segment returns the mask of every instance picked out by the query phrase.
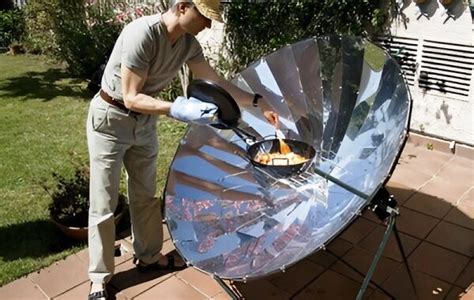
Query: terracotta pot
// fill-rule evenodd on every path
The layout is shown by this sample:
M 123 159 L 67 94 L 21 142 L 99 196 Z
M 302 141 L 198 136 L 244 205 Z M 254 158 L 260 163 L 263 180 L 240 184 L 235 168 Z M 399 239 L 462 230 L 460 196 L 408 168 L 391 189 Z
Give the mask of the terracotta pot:
M 50 217 L 51 222 L 54 224 L 68 237 L 76 240 L 85 241 L 88 239 L 88 227 L 76 227 L 66 226 L 62 224 Z M 118 225 L 119 222 L 123 216 L 125 209 L 126 205 L 122 205 L 118 206 L 121 207 L 121 211 L 116 213 L 114 216 L 115 220 L 115 225 Z
M 22 48 L 21 45 L 10 45 L 9 48 L 9 52 L 7 52 L 11 55 L 16 55 L 22 52 Z
M 440 3 L 444 6 L 448 6 L 454 1 L 452 0 L 440 0 Z

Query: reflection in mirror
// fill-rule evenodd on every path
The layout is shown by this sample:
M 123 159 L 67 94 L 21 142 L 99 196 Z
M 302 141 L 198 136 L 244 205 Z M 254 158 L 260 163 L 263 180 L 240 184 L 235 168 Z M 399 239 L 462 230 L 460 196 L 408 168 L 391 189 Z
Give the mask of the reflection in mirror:
M 258 167 L 249 153 L 250 144 L 231 130 L 195 125 L 191 126 L 183 139 L 170 168 L 165 194 L 167 223 L 176 248 L 189 263 L 202 271 L 224 278 L 239 280 L 258 277 L 284 269 L 320 249 L 353 221 L 371 198 L 385 182 L 397 160 L 407 134 L 411 101 L 398 64 L 384 50 L 365 40 L 352 37 L 328 36 L 308 39 L 285 47 L 257 61 L 237 75 L 233 81 L 236 85 L 249 92 L 262 94 L 268 99 L 273 110 L 279 113 L 283 135 L 288 139 L 299 141 L 313 148 L 316 154 L 305 168 L 291 170 L 290 175 L 279 176 L 277 171 L 288 166 L 274 166 Z M 259 110 L 246 103 L 238 103 L 242 113 L 239 125 L 255 133 L 257 140 L 275 139 L 275 129 L 268 123 Z M 260 151 L 274 151 L 263 147 Z

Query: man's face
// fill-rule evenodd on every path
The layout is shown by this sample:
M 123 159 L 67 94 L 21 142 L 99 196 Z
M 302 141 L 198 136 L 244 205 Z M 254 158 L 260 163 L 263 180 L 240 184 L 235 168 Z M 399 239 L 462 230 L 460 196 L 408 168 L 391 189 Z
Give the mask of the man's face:
M 183 15 L 181 15 L 180 23 L 182 28 L 189 34 L 196 35 L 207 27 L 207 28 L 211 28 L 211 20 L 206 18 L 201 14 L 199 12 L 195 7 L 187 7 Z

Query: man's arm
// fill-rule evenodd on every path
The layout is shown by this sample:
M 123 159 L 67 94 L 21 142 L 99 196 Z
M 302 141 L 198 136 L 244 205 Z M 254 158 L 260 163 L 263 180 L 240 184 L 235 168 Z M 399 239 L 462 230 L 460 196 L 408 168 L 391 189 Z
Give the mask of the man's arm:
M 224 88 L 234 99 L 239 99 L 239 101 L 243 103 L 247 103 L 251 106 L 255 95 L 247 92 L 239 88 L 219 75 L 209 64 L 206 60 L 198 63 L 189 63 L 188 65 L 191 71 L 195 76 L 197 78 L 210 80 L 216 83 L 220 86 Z M 268 106 L 266 99 L 260 99 L 264 101 L 258 101 L 258 105 L 262 113 L 269 122 L 273 125 L 278 128 L 279 126 L 279 119 L 278 114 L 272 111 L 271 107 Z
M 188 65 L 191 71 L 197 79 L 205 79 L 210 80 L 216 83 L 220 86 L 224 88 L 234 99 L 238 99 L 243 102 L 250 102 L 253 100 L 254 94 L 251 94 L 239 88 L 225 79 L 221 76 L 211 67 L 207 61 L 204 61 L 196 63 L 189 63 Z
M 160 115 L 164 115 L 168 114 L 172 103 L 161 100 L 142 93 L 141 92 L 147 77 L 146 72 L 142 72 L 130 69 L 122 64 L 121 68 L 122 86 L 122 93 L 125 106 L 130 110 L 146 114 Z

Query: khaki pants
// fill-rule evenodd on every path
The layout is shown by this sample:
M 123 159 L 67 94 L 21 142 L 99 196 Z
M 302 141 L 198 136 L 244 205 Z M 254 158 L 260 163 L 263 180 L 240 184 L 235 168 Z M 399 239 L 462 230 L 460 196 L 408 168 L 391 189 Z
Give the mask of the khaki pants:
M 155 196 L 156 188 L 156 162 L 158 151 L 158 143 L 156 135 L 156 117 L 148 115 L 140 115 L 133 113 L 127 113 L 109 104 L 96 95 L 91 102 L 87 122 L 87 135 L 90 163 L 90 199 L 89 222 L 89 276 L 91 281 L 97 283 L 107 283 L 112 277 L 114 270 L 114 254 L 115 226 L 113 213 L 117 205 L 122 163 L 126 169 L 134 252 L 139 259 L 146 263 L 156 262 L 160 256 L 163 236 L 160 204 Z

